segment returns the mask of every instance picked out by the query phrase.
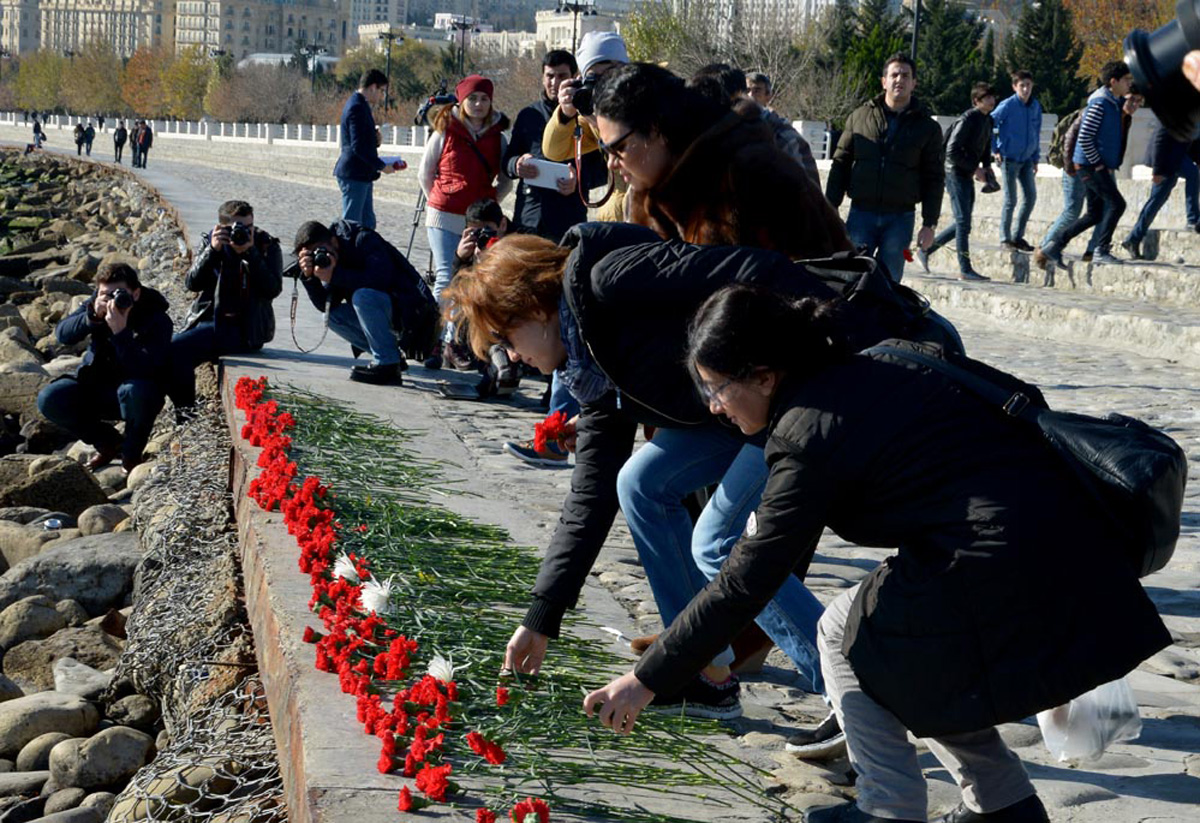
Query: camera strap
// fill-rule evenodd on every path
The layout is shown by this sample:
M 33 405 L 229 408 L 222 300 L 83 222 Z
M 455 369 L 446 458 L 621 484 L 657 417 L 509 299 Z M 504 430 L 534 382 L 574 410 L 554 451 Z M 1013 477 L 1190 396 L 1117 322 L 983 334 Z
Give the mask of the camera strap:
M 610 169 L 605 164 L 607 179 L 605 191 L 599 199 L 594 202 L 589 200 L 587 190 L 585 186 L 583 174 L 582 125 L 577 117 L 574 133 L 574 158 L 577 192 L 583 204 L 589 208 L 601 208 L 611 197 L 615 188 L 615 179 Z
M 299 344 L 296 335 L 296 321 L 299 298 L 299 275 L 293 281 L 293 291 L 291 296 L 289 314 L 291 336 L 294 344 L 299 352 L 307 354 L 317 350 L 325 340 L 329 329 L 329 308 L 327 295 L 326 311 L 322 313 L 323 319 L 323 327 L 321 335 L 316 344 L 311 349 L 306 349 Z

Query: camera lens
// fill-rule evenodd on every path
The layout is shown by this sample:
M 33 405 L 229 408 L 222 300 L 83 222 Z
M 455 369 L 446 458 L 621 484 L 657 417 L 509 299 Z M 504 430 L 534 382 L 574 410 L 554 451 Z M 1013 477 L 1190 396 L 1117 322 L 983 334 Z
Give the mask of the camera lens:
M 132 307 L 134 301 L 132 296 L 126 289 L 118 289 L 113 292 L 112 297 L 113 302 L 118 309 L 123 310 L 127 310 Z
M 1183 75 L 1181 70 L 1183 59 L 1190 50 L 1200 48 L 1200 17 L 1197 12 L 1198 0 L 1181 0 L 1177 7 L 1177 19 L 1150 33 L 1136 29 L 1124 40 L 1125 60 L 1133 75 L 1136 89 L 1145 95 L 1147 102 L 1173 138 L 1188 143 L 1195 138 L 1200 119 L 1200 94 Z
M 230 240 L 233 245 L 243 245 L 250 241 L 250 232 L 249 228 L 239 222 L 234 224 L 231 228 L 230 235 Z
M 313 253 L 313 262 L 314 268 L 326 268 L 330 266 L 332 259 L 327 249 L 323 248 L 318 248 Z
M 594 113 L 593 102 L 593 89 L 589 87 L 584 87 L 576 91 L 572 99 L 572 104 L 581 115 L 590 116 Z

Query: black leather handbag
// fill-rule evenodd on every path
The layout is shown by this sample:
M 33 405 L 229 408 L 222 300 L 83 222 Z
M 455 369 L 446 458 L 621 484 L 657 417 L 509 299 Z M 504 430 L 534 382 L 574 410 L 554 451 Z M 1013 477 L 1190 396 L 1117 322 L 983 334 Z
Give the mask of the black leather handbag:
M 1129 541 L 1128 551 L 1141 577 L 1162 569 L 1172 557 L 1179 534 L 1182 504 L 1187 476 L 1187 455 L 1171 437 L 1137 419 L 1115 413 L 1103 418 L 1051 410 L 1021 391 L 1011 391 L 961 366 L 920 352 L 882 345 L 870 348 L 867 353 L 882 353 L 921 364 L 950 378 L 1011 416 L 1039 430 L 1044 439 L 1065 461 Z

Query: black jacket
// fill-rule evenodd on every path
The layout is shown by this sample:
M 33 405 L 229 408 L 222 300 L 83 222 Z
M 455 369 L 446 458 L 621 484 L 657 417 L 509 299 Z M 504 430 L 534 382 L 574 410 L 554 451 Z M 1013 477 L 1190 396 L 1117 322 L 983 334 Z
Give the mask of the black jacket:
M 587 220 L 587 209 L 577 191 L 565 196 L 552 189 L 528 185 L 518 178 L 516 172 L 516 161 L 525 154 L 530 154 L 539 159 L 545 159 L 542 150 L 542 139 L 546 124 L 555 111 L 558 103 L 547 99 L 543 96 L 541 100 L 521 110 L 514 123 L 503 162 L 506 175 L 517 181 L 513 222 L 524 231 L 558 242 L 569 228 Z M 583 156 L 584 180 L 579 183 L 584 191 L 603 184 L 605 180 L 605 164 L 600 152 L 591 151 Z
M 962 176 L 972 176 L 979 167 L 991 168 L 991 148 L 993 125 L 991 116 L 973 107 L 962 114 L 950 127 L 945 146 L 945 171 Z
M 90 298 L 77 310 L 61 320 L 56 327 L 56 337 L 62 345 L 74 345 L 90 337 L 89 345 L 77 374 L 79 381 L 108 386 L 115 386 L 132 379 L 164 380 L 166 373 L 173 324 L 167 312 L 169 302 L 157 291 L 143 285 L 139 298 L 130 310 L 127 327 L 119 334 L 114 335 L 104 319 L 92 317 L 92 308 L 95 297 Z
M 127 141 L 128 135 L 127 129 L 124 127 L 117 127 L 113 133 L 113 139 L 115 147 L 123 147 Z
M 255 229 L 255 243 L 241 256 L 230 250 L 218 252 L 211 247 L 209 233 L 204 234 L 185 279 L 186 289 L 199 293 L 190 309 L 184 328 L 191 328 L 201 322 L 212 320 L 219 325 L 235 325 L 240 328 L 243 342 L 247 351 L 257 350 L 274 338 L 275 322 L 272 301 L 282 291 L 282 254 L 278 240 L 261 229 Z
M 782 386 L 773 404 L 766 456 L 771 471 L 753 526 L 736 546 L 718 575 L 637 663 L 636 676 L 655 692 L 674 693 L 758 614 L 789 574 L 805 574 L 824 527 L 859 545 L 899 549 L 865 579 L 852 606 L 844 648 L 865 690 L 918 736 L 940 736 L 1020 720 L 1126 674 L 1171 639 L 1101 514 L 1063 461 L 1030 429 L 924 367 L 884 355 L 858 355 Z
M 906 109 L 898 115 L 899 122 L 892 140 L 887 140 L 887 121 L 884 94 L 880 94 L 851 113 L 836 147 L 826 186 L 826 196 L 836 208 L 848 193 L 855 208 L 869 211 L 895 213 L 912 211 L 917 203 L 921 203 L 921 224 L 927 226 L 937 225 L 940 214 L 944 181 L 942 162 L 942 131 L 923 103 L 914 96 Z
M 355 91 L 345 103 L 341 117 L 340 130 L 341 151 L 333 173 L 335 177 L 351 180 L 369 182 L 379 178 L 384 163 L 379 157 L 375 124 L 370 105 L 361 92 Z

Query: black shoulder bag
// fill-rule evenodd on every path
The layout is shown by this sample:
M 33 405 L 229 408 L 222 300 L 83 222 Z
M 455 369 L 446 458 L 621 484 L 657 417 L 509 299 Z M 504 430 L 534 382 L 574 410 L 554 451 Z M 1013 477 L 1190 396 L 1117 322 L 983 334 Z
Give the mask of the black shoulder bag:
M 1181 510 L 1187 476 L 1187 456 L 1172 438 L 1135 418 L 1113 413 L 1103 419 L 1041 407 L 1021 391 L 1011 392 L 962 367 L 922 353 L 881 345 L 868 350 L 921 364 L 948 377 L 1000 409 L 1009 416 L 1034 427 L 1067 464 L 1127 538 L 1129 555 L 1142 577 L 1164 568 L 1173 554 L 1180 530 Z

